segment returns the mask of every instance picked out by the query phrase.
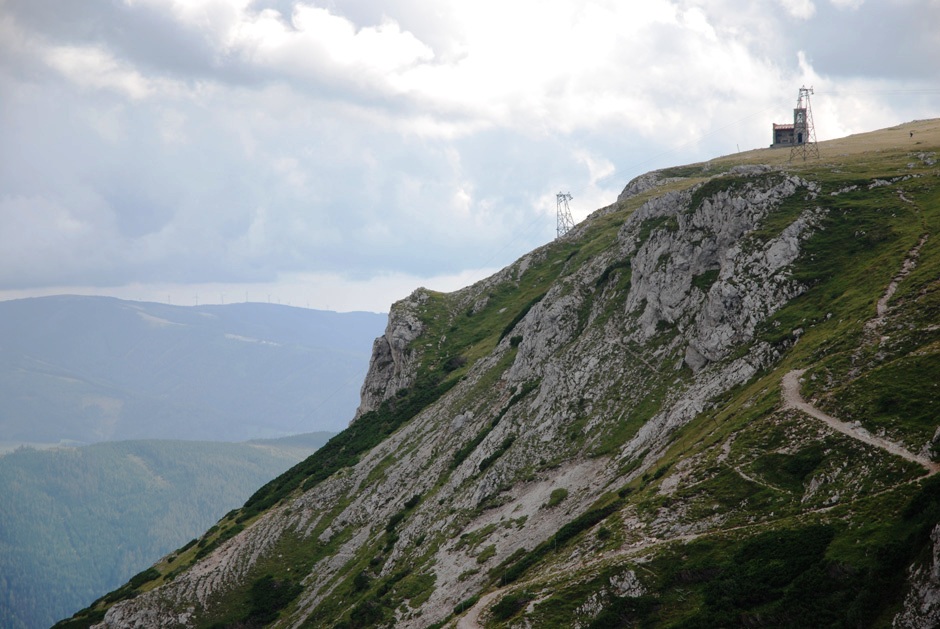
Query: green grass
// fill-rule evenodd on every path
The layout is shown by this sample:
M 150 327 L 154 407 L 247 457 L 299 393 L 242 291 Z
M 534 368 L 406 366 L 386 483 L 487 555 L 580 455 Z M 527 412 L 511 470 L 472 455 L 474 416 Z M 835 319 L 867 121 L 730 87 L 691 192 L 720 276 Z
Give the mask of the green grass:
M 238 622 L 251 626 L 263 626 L 274 622 L 278 617 L 280 611 L 286 607 L 298 597 L 303 588 L 299 583 L 291 581 L 284 581 L 276 579 L 270 575 L 266 575 L 252 582 L 249 592 L 249 606 L 245 615 Z M 228 622 L 220 626 L 229 626 Z
M 334 437 L 312 456 L 265 485 L 249 498 L 238 516 L 240 521 L 248 520 L 279 502 L 301 488 L 306 491 L 327 478 L 341 468 L 355 465 L 361 456 L 394 432 L 419 412 L 435 401 L 455 384 L 455 380 L 441 381 L 430 376 L 424 376 L 410 388 L 402 391 L 396 396 L 383 402 L 378 409 L 365 413 L 345 430 Z
M 785 228 L 789 226 L 806 210 L 815 206 L 817 202 L 808 200 L 804 190 L 798 190 L 796 193 L 784 199 L 778 206 L 771 208 L 768 214 L 761 222 L 758 228 L 748 234 L 748 238 L 763 242 L 768 241 L 779 236 Z
M 607 266 L 595 282 L 595 288 L 600 288 L 604 286 L 617 271 L 625 270 L 627 271 L 624 275 L 629 279 L 630 275 L 629 270 L 631 267 L 631 261 L 630 258 L 616 261 Z
M 940 478 L 935 477 L 908 492 L 883 500 L 867 500 L 868 507 L 851 516 L 847 508 L 836 512 L 836 524 L 815 520 L 789 521 L 776 528 L 710 536 L 687 543 L 668 544 L 642 563 L 642 567 L 614 561 L 591 573 L 559 583 L 526 582 L 528 592 L 550 592 L 526 619 L 535 626 L 569 626 L 587 620 L 594 626 L 682 627 L 687 628 L 765 626 L 796 627 L 823 626 L 849 629 L 887 626 L 906 581 L 905 567 L 930 548 L 929 533 L 940 518 Z M 583 604 L 607 590 L 612 576 L 628 570 L 637 572 L 647 593 L 633 599 L 601 594 L 602 608 L 597 617 L 584 619 Z M 507 607 L 508 619 L 520 613 Z M 870 508 L 887 510 L 883 514 Z
M 475 595 L 462 601 L 454 607 L 453 613 L 457 615 L 461 614 L 470 609 L 479 601 L 479 595 Z
M 708 270 L 699 275 L 693 277 L 692 281 L 692 285 L 703 292 L 707 293 L 713 284 L 717 281 L 720 272 L 719 269 L 711 269 L 713 270 Z
M 455 547 L 455 550 L 466 548 L 471 551 L 478 545 L 488 538 L 491 533 L 497 529 L 499 525 L 495 523 L 491 523 L 481 528 L 471 532 L 462 534 L 458 543 Z
M 916 450 L 931 443 L 940 421 L 940 354 L 928 354 L 902 358 L 869 371 L 846 386 L 835 390 L 826 404 L 828 409 L 838 413 L 844 421 L 859 421 L 873 434 L 883 430 L 894 438 L 899 438 Z M 934 457 L 940 455 L 936 449 L 940 444 L 935 442 Z
M 515 582 L 528 570 L 584 531 L 593 527 L 617 511 L 624 506 L 623 498 L 604 496 L 592 507 L 561 527 L 552 537 L 536 546 L 533 550 L 519 556 L 516 560 L 512 560 L 512 556 L 501 564 L 490 574 L 499 580 L 501 586 Z
M 716 168 L 712 165 L 707 163 L 692 164 L 667 168 L 658 171 L 663 178 L 688 178 L 700 176 L 713 176 L 725 171 L 728 167 L 722 168 Z
M 565 500 L 568 496 L 568 490 L 564 488 L 555 488 L 551 493 L 548 501 L 545 506 L 549 508 L 556 506 Z
M 796 494 L 802 495 L 805 483 L 818 468 L 825 458 L 825 452 L 821 444 L 815 443 L 803 448 L 793 454 L 769 452 L 758 457 L 752 465 L 752 469 L 770 484 L 787 490 Z
M 479 564 L 483 564 L 491 558 L 496 555 L 496 549 L 495 545 L 491 545 L 486 546 L 477 556 L 475 561 Z
M 534 599 L 534 595 L 526 590 L 521 592 L 513 592 L 501 598 L 490 610 L 492 620 L 499 622 L 508 620 L 515 616 L 527 606 L 530 601 Z
M 602 426 L 601 430 L 593 442 L 591 455 L 596 457 L 613 454 L 635 435 L 643 425 L 661 409 L 664 398 L 666 385 L 662 380 L 653 380 L 656 384 L 652 387 L 637 391 L 636 395 L 643 395 L 639 399 L 624 396 L 619 405 L 628 411 L 615 422 L 609 422 Z M 621 395 L 628 396 L 630 392 L 624 391 Z M 652 373 L 648 377 L 655 377 Z
M 481 473 L 487 469 L 509 450 L 517 437 L 514 435 L 509 435 L 503 440 L 493 453 L 481 460 L 478 467 Z

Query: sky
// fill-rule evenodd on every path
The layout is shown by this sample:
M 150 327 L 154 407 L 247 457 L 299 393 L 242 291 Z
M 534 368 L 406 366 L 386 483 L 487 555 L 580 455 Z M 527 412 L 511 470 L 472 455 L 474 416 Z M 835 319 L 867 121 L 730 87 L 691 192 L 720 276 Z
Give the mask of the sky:
M 772 123 L 789 121 L 801 86 L 811 87 L 815 127 L 819 141 L 940 115 L 940 0 L 222 0 L 0 0 L 0 300 L 50 294 L 95 294 L 187 305 L 260 300 L 329 310 L 382 312 L 420 286 L 449 292 L 483 278 L 556 236 L 556 193 L 569 192 L 575 221 L 612 202 L 631 178 L 657 168 L 689 163 L 770 144 Z

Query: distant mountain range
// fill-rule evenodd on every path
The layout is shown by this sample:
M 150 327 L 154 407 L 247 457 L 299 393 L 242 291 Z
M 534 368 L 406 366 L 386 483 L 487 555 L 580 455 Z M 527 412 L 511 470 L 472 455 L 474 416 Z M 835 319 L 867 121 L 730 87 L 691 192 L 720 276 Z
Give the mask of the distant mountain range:
M 277 437 L 316 430 L 339 430 L 348 424 L 359 402 L 359 389 L 367 369 L 373 339 L 384 331 L 387 315 L 363 312 L 339 313 L 256 303 L 191 307 L 128 301 L 102 297 L 57 296 L 0 302 L 0 442 L 29 443 L 91 442 L 134 439 L 183 439 L 230 441 Z
M 82 607 L 204 531 L 227 512 L 243 503 L 256 489 L 323 445 L 333 433 L 321 432 L 279 439 L 244 443 L 220 443 L 184 441 L 129 441 L 42 450 L 21 448 L 0 458 L 0 627 L 7 629 L 41 629 Z
M 274 439 L 287 434 L 344 427 L 354 415 L 374 338 L 384 331 L 387 315 L 368 313 L 334 313 L 267 304 L 185 307 L 94 297 L 58 296 L 0 302 L 0 447 L 0 463 L 0 627 L 27 629 L 44 627 L 82 607 L 206 529 L 261 486 L 319 448 L 333 433 L 319 432 Z M 18 444 L 80 444 L 106 441 L 84 447 L 16 448 Z

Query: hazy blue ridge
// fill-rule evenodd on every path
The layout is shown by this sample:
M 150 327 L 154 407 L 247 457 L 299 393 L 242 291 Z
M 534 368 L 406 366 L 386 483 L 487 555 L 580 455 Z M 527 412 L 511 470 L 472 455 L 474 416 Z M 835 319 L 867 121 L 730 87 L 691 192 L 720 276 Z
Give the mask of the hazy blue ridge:
M 359 400 L 359 389 L 367 369 L 373 339 L 383 332 L 388 316 L 371 312 L 335 313 L 268 304 L 186 307 L 94 297 L 58 296 L 0 302 L 0 442 L 57 442 L 68 440 L 89 443 L 98 441 L 154 438 L 235 441 L 280 436 L 314 430 L 340 430 L 350 421 Z

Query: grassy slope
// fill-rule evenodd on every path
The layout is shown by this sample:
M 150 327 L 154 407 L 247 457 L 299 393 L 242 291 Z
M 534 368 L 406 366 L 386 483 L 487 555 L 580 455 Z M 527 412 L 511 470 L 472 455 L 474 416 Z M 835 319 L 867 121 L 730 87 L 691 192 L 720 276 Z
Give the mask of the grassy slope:
M 924 551 L 924 530 L 937 516 L 937 486 L 919 484 L 920 469 L 843 437 L 823 434 L 813 420 L 780 408 L 780 379 L 790 368 L 809 367 L 805 392 L 836 415 L 857 419 L 912 447 L 931 438 L 933 396 L 923 383 L 939 382 L 935 295 L 940 259 L 931 239 L 921 251 L 918 267 L 901 282 L 884 326 L 891 342 L 868 345 L 863 325 L 874 316 L 875 304 L 923 234 L 937 234 L 940 209 L 938 171 L 914 154 L 940 147 L 940 122 L 929 121 L 822 144 L 820 161 L 789 164 L 786 169 L 821 185 L 817 204 L 828 210 L 822 229 L 810 240 L 793 273 L 810 288 L 767 322 L 758 335 L 784 352 L 778 367 L 729 394 L 681 431 L 655 468 L 574 518 L 546 543 L 503 561 L 490 582 L 496 604 L 485 617 L 491 626 L 507 626 L 526 613 L 536 626 L 569 626 L 594 602 L 605 608 L 595 626 L 703 626 L 770 623 L 797 625 L 815 613 L 837 625 L 848 617 L 883 626 L 899 603 L 904 569 Z M 535 253 L 524 272 L 509 273 L 487 290 L 488 302 L 477 309 L 461 294 L 430 294 L 421 315 L 429 330 L 412 348 L 421 355 L 418 386 L 363 418 L 318 454 L 254 496 L 245 509 L 220 522 L 200 543 L 205 550 L 239 530 L 263 509 L 350 464 L 437 398 L 504 337 L 513 338 L 513 323 L 551 286 L 610 247 L 626 217 L 646 199 L 667 189 L 685 188 L 741 163 L 784 163 L 787 151 L 756 151 L 664 173 L 679 178 L 588 221 L 577 241 L 553 242 Z M 386 526 L 386 532 L 351 560 L 310 622 L 339 622 L 338 626 L 373 626 L 390 620 L 390 611 L 407 599 L 414 608 L 434 589 L 434 577 L 423 567 L 445 534 L 433 530 L 411 557 L 413 569 L 370 582 L 370 559 L 395 544 L 397 525 L 414 507 L 407 507 Z M 287 539 L 277 549 L 286 559 L 257 566 L 255 587 L 270 574 L 281 592 L 294 592 L 291 574 L 301 574 L 344 541 L 341 533 L 324 546 Z M 688 535 L 689 544 L 657 543 L 642 550 L 646 560 L 639 564 L 626 519 L 650 526 L 663 511 L 674 514 L 681 526 L 709 521 L 716 532 Z M 606 401 L 636 407 L 622 428 L 606 432 L 585 453 L 611 452 L 659 407 L 666 384 L 651 371 L 646 398 Z M 628 260 L 598 270 L 597 290 L 608 300 L 587 305 L 576 325 L 601 325 L 631 281 Z M 223 612 L 205 623 L 248 621 L 292 605 L 289 597 L 266 603 L 248 582 L 231 593 Z M 200 551 L 194 546 L 158 567 L 140 587 L 149 590 L 192 563 Z M 621 599 L 609 594 L 610 577 L 634 569 L 648 596 Z M 800 208 L 784 203 L 762 226 L 770 235 L 791 221 Z M 514 356 L 511 352 L 495 364 L 476 392 L 483 397 Z M 900 403 L 881 394 L 893 381 L 909 387 Z M 916 178 L 868 189 L 874 181 L 919 174 Z M 851 615 L 831 619 L 831 609 L 851 610 Z M 663 482 L 678 479 L 676 490 L 663 491 Z M 443 479 L 419 500 L 432 500 Z M 572 556 L 581 556 L 580 569 L 571 569 Z M 573 425 L 571 448 L 581 448 Z M 331 520 L 324 516 L 311 539 Z M 473 606 L 475 596 L 456 612 Z
M 663 471 L 694 460 L 682 476 L 683 489 L 663 494 L 657 475 L 646 475 L 631 486 L 631 515 L 649 519 L 661 508 L 683 513 L 688 522 L 722 513 L 729 514 L 720 532 L 683 543 L 666 543 L 643 552 L 648 559 L 638 564 L 631 556 L 599 560 L 575 577 L 554 578 L 549 560 L 541 574 L 505 593 L 500 601 L 524 594 L 538 601 L 528 619 L 537 626 L 563 626 L 579 617 L 577 610 L 599 592 L 604 610 L 589 626 L 888 626 L 904 593 L 905 568 L 913 561 L 925 560 L 929 531 L 940 518 L 940 483 L 937 476 L 923 481 L 923 469 L 838 435 L 821 436 L 812 419 L 780 408 L 780 379 L 795 367 L 809 367 L 804 395 L 836 415 L 939 458 L 934 438 L 938 425 L 936 382 L 940 382 L 940 330 L 936 294 L 940 284 L 940 182 L 937 169 L 911 153 L 940 148 L 940 122 L 930 121 L 822 145 L 821 162 L 791 164 L 788 169 L 823 185 L 819 204 L 830 211 L 821 231 L 812 238 L 793 272 L 812 288 L 766 322 L 761 337 L 784 347 L 796 328 L 803 333 L 778 366 L 684 429 L 660 464 Z M 900 283 L 882 329 L 888 340 L 867 339 L 863 326 L 875 315 L 875 304 L 925 233 L 917 268 Z M 610 577 L 634 569 L 647 589 L 645 596 L 617 598 L 608 594 Z M 581 551 L 611 550 L 618 547 L 597 530 L 578 541 Z M 505 626 L 524 614 L 496 606 L 487 626 Z M 873 182 L 914 174 L 921 176 L 892 186 L 868 188 Z M 907 146 L 909 127 L 922 144 Z M 759 161 L 783 157 L 762 150 Z M 834 196 L 830 193 L 855 185 L 860 189 Z M 811 492 L 813 478 L 825 481 Z

